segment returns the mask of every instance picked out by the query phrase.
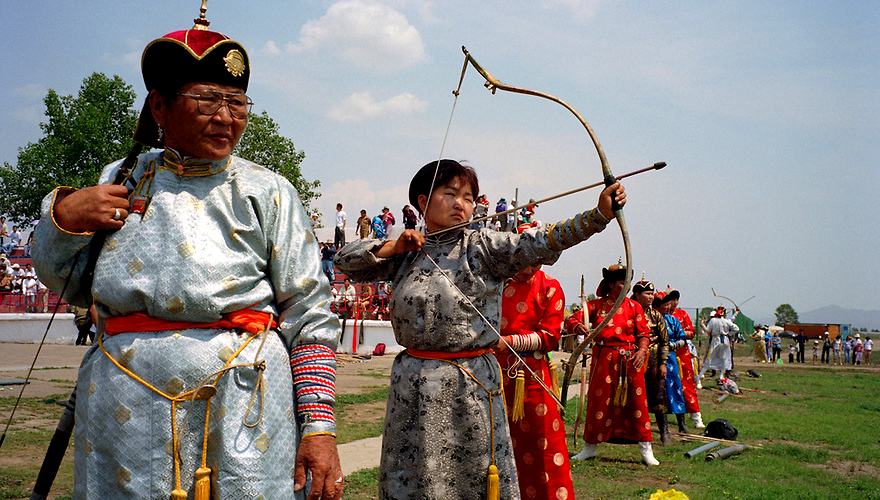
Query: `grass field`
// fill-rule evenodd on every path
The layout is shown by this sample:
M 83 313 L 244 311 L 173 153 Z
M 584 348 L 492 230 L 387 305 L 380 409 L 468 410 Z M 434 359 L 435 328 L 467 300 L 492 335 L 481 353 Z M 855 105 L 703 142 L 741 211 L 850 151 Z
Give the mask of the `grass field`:
M 876 368 L 866 369 L 778 365 L 757 365 L 761 379 L 740 378 L 744 398 L 729 397 L 721 404 L 712 403 L 716 394 L 707 389 L 699 391 L 705 423 L 716 418 L 727 418 L 739 431 L 739 440 L 755 448 L 725 460 L 705 461 L 703 456 L 688 460 L 683 454 L 701 444 L 674 439 L 674 445 L 663 448 L 655 442 L 654 451 L 662 465 L 649 468 L 639 463 L 637 446 L 600 445 L 598 459 L 574 463 L 572 471 L 577 499 L 648 499 L 652 492 L 676 488 L 692 500 L 815 499 L 880 500 L 880 372 Z M 0 499 L 23 499 L 28 497 L 52 432 L 63 407 L 56 403 L 67 398 L 66 393 L 46 398 L 26 398 L 0 454 Z M 363 396 L 339 397 L 340 442 L 377 435 L 381 429 L 382 403 L 386 390 L 378 388 Z M 360 471 L 347 477 L 346 499 L 363 500 L 376 498 L 376 469 Z M 52 498 L 68 498 L 72 485 L 72 446 L 56 481 Z M 0 398 L 0 409 L 8 413 L 15 398 Z M 568 403 L 567 426 L 572 429 L 575 401 Z

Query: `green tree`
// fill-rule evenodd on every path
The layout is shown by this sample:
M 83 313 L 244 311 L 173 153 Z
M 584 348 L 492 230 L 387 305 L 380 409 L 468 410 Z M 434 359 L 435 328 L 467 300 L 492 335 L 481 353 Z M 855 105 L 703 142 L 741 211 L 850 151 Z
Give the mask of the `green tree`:
M 798 315 L 794 309 L 790 304 L 782 304 L 775 309 L 776 325 L 781 327 L 787 324 L 799 324 Z
M 132 107 L 137 94 L 119 76 L 109 78 L 101 73 L 94 73 L 84 80 L 77 95 L 62 96 L 50 89 L 44 100 L 47 122 L 39 124 L 45 137 L 20 149 L 15 166 L 5 162 L 0 171 L 0 181 L 3 185 L 5 210 L 12 219 L 31 220 L 39 217 L 41 199 L 56 186 L 63 185 L 77 188 L 96 184 L 103 166 L 126 155 L 133 143 L 131 138 L 138 114 Z
M 305 152 L 295 150 L 293 141 L 280 135 L 278 125 L 264 110 L 260 113 L 252 113 L 249 117 L 248 125 L 235 150 L 236 155 L 266 167 L 288 179 L 298 191 L 300 198 L 308 213 L 313 213 L 310 205 L 312 201 L 317 199 L 321 194 L 315 191 L 320 185 L 320 180 L 308 181 L 303 177 L 299 166 L 305 157 Z
M 698 321 L 706 321 L 709 319 L 710 315 L 714 310 L 715 312 L 717 308 L 713 307 L 705 307 L 700 310 L 699 315 Z

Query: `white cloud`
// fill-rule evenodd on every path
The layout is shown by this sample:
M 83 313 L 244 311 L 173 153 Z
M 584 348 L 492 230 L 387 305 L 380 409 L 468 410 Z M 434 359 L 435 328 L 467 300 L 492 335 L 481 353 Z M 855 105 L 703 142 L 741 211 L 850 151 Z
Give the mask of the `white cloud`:
M 602 0 L 553 0 L 545 4 L 545 7 L 550 8 L 555 8 L 559 6 L 571 11 L 578 20 L 584 21 L 592 19 L 595 15 Z
M 403 93 L 383 101 L 376 101 L 368 91 L 355 93 L 330 108 L 326 116 L 332 120 L 344 122 L 360 122 L 382 116 L 404 116 L 424 112 L 428 106 L 428 102 L 419 99 L 411 93 Z
M 274 55 L 277 55 L 281 53 L 281 51 L 275 42 L 270 40 L 265 43 L 262 49 L 263 52 Z
M 383 71 L 391 71 L 409 66 L 427 60 L 424 41 L 417 29 L 410 24 L 405 16 L 393 8 L 368 0 L 343 0 L 332 5 L 320 19 L 307 22 L 301 30 L 299 44 L 288 44 L 287 49 L 293 52 L 320 50 L 327 50 L 361 68 Z

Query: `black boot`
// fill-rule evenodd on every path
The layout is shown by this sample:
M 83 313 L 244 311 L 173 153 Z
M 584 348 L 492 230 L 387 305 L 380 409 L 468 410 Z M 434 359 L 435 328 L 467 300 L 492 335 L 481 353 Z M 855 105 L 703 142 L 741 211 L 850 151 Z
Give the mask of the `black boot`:
M 668 428 L 668 419 L 665 413 L 657 412 L 655 415 L 660 435 L 662 445 L 667 446 L 671 444 L 671 441 Z
M 680 433 L 690 434 L 690 430 L 687 427 L 685 423 L 685 414 L 676 414 L 676 416 L 678 427 Z

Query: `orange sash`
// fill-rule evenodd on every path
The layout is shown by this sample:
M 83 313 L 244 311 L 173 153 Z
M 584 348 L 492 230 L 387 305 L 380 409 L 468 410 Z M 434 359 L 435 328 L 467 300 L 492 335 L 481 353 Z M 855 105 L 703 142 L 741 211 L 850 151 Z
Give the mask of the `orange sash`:
M 274 314 L 256 311 L 249 309 L 243 309 L 224 314 L 220 320 L 213 322 L 172 321 L 153 317 L 141 312 L 132 313 L 124 316 L 112 317 L 106 320 L 105 335 L 113 335 L 126 332 L 135 332 L 181 330 L 198 328 L 213 329 L 242 329 L 256 335 L 266 330 L 267 325 L 271 328 L 275 328 L 277 324 Z
M 429 351 L 407 348 L 406 352 L 415 357 L 426 359 L 447 359 L 468 358 L 477 357 L 485 354 L 492 353 L 492 349 L 487 348 L 455 352 L 435 351 Z

